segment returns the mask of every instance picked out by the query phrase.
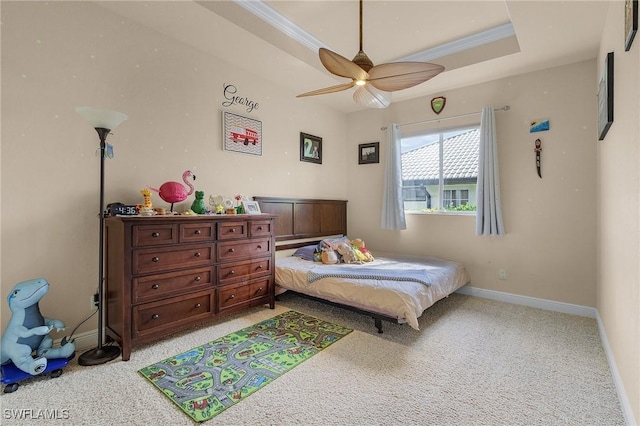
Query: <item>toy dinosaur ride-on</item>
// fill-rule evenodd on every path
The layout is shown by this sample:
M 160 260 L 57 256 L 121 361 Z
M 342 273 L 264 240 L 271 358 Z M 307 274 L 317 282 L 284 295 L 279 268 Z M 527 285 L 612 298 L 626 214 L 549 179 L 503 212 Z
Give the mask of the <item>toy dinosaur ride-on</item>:
M 12 392 L 17 390 L 19 381 L 38 375 L 50 372 L 53 377 L 58 377 L 62 372 L 61 368 L 65 366 L 75 355 L 75 342 L 64 339 L 62 345 L 58 347 L 53 348 L 53 339 L 47 334 L 55 328 L 58 332 L 64 330 L 65 326 L 62 321 L 45 317 L 40 313 L 39 302 L 48 291 L 50 285 L 46 279 L 40 278 L 18 283 L 11 291 L 7 299 L 12 315 L 0 342 L 0 360 L 2 375 L 1 382 L 6 385 L 4 392 Z

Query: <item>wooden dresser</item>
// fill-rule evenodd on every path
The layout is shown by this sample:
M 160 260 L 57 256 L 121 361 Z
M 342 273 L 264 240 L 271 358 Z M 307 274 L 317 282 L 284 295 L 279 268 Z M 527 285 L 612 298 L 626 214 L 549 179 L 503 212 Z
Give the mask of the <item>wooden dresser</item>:
M 132 346 L 150 342 L 182 329 L 257 305 L 268 304 L 272 310 L 275 306 L 274 283 L 275 270 L 274 223 L 276 215 L 261 214 L 257 215 L 235 215 L 128 217 L 110 217 L 106 219 L 105 278 L 105 313 L 106 335 L 121 345 L 123 361 L 129 360 Z

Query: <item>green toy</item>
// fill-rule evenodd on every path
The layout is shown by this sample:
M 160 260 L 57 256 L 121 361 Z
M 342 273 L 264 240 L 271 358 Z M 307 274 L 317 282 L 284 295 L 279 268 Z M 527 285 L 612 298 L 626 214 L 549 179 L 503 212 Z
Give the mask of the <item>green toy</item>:
M 195 191 L 195 199 L 192 204 L 191 206 L 191 210 L 196 213 L 199 214 L 205 214 L 207 213 L 204 201 L 204 191 Z

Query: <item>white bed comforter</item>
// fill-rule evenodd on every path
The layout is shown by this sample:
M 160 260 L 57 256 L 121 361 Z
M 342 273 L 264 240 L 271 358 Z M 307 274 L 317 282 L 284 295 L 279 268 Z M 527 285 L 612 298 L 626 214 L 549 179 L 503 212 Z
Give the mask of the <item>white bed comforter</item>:
M 275 283 L 284 288 L 319 298 L 396 318 L 401 322 L 405 322 L 418 331 L 418 319 L 424 310 L 469 282 L 469 276 L 463 265 L 457 262 L 433 257 L 418 257 L 376 252 L 376 261 L 365 264 L 367 268 L 397 269 L 425 269 L 431 285 L 427 286 L 421 283 L 409 281 L 396 281 L 371 279 L 323 278 L 310 284 L 307 278 L 309 269 L 323 265 L 291 256 L 276 259 Z M 343 265 L 348 268 L 352 265 Z

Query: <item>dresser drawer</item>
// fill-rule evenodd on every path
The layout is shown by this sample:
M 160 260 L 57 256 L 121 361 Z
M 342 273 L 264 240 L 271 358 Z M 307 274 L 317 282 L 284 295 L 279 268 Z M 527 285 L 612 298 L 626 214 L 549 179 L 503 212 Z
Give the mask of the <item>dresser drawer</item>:
M 186 268 L 210 265 L 214 260 L 214 249 L 215 243 L 203 245 L 184 245 L 161 248 L 153 248 L 133 250 L 132 257 L 132 273 L 135 275 L 165 271 L 167 271 L 178 268 Z
M 267 276 L 266 278 L 252 280 L 251 282 L 227 286 L 219 288 L 218 293 L 218 307 L 219 311 L 222 311 L 255 299 L 259 299 L 268 295 L 270 290 L 270 280 Z
M 235 221 L 233 222 L 222 222 L 218 223 L 218 239 L 221 240 L 248 238 L 248 229 L 246 221 Z
M 250 240 L 218 243 L 218 260 L 221 261 L 248 258 L 258 256 L 264 256 L 271 253 L 271 239 L 252 239 Z
M 184 271 L 147 276 L 133 279 L 132 300 L 133 304 L 160 300 L 168 297 L 180 295 L 202 288 L 211 288 L 214 284 L 214 267 L 192 269 Z
M 218 282 L 220 285 L 224 285 L 238 281 L 250 279 L 259 276 L 271 273 L 272 267 L 271 262 L 272 260 L 270 256 L 265 258 L 248 260 L 222 264 L 220 264 L 218 269 L 219 273 L 218 278 Z
M 215 239 L 215 228 L 214 223 L 210 222 L 206 223 L 202 221 L 197 223 L 188 223 L 180 224 L 179 231 L 180 229 L 180 242 L 186 242 L 184 243 L 194 242 L 211 241 Z
M 178 224 L 158 224 L 156 225 L 137 225 L 132 227 L 132 247 L 138 247 L 178 243 Z
M 272 233 L 272 221 L 251 221 L 249 227 L 249 235 L 251 238 L 260 237 L 270 236 Z
M 133 334 L 137 336 L 159 332 L 163 329 L 172 328 L 187 323 L 204 319 L 211 316 L 213 312 L 212 308 L 213 293 L 211 291 L 193 294 L 186 298 L 181 297 L 177 297 L 160 302 L 149 303 L 133 307 L 132 314 L 133 318 Z

